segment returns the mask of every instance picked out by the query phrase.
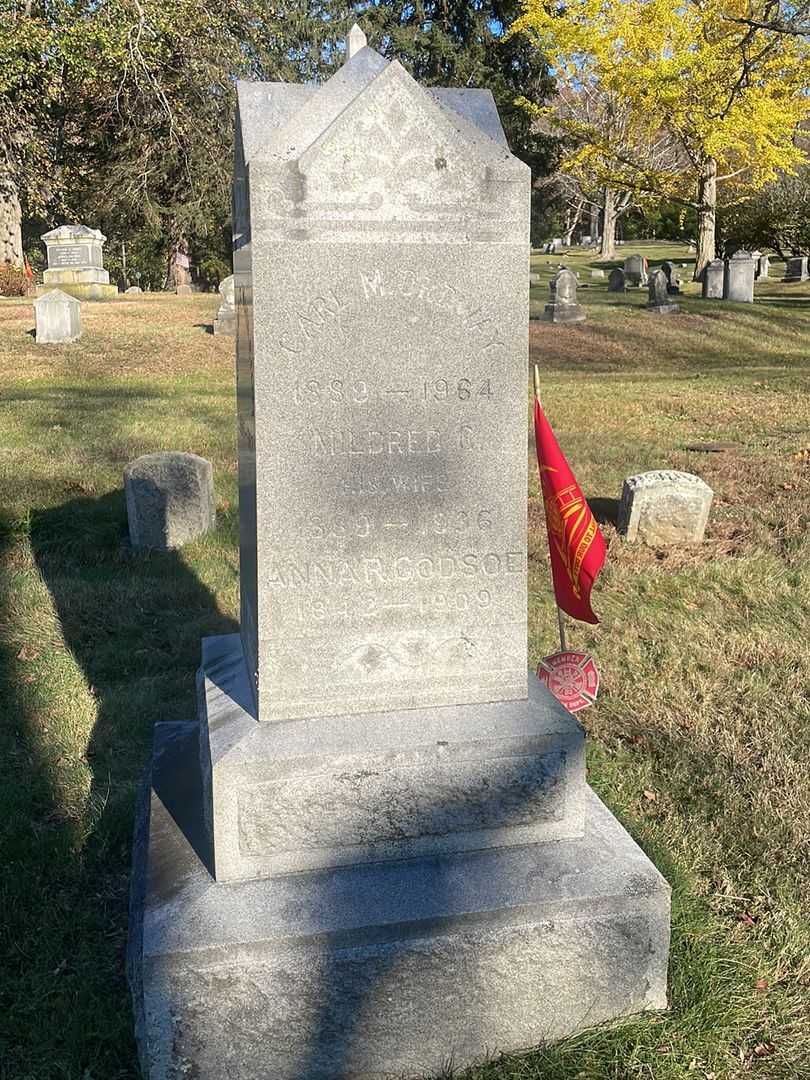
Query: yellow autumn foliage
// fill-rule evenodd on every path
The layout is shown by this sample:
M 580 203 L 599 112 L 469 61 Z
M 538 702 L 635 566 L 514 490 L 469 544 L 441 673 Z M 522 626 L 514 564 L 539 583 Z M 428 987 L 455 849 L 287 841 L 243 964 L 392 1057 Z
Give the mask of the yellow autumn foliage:
M 803 38 L 755 29 L 734 20 L 756 17 L 765 0 L 633 0 L 523 0 L 523 12 L 510 31 L 526 35 L 549 59 L 560 83 L 574 88 L 590 84 L 632 109 L 636 143 L 655 139 L 666 129 L 677 148 L 677 155 L 663 167 L 644 162 L 643 155 L 624 155 L 605 132 L 569 116 L 557 120 L 557 126 L 573 138 L 576 145 L 565 162 L 567 169 L 602 174 L 608 180 L 662 193 L 694 197 L 696 179 L 709 159 L 717 162 L 718 181 L 756 189 L 774 178 L 778 170 L 791 170 L 806 157 L 795 141 L 797 126 L 810 115 L 810 47 Z M 523 105 L 540 113 L 530 101 Z

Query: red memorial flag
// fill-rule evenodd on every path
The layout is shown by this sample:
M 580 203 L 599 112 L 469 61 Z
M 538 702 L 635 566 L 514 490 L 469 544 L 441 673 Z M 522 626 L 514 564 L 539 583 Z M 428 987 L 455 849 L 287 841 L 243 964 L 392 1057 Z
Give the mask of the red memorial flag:
M 558 607 L 573 618 L 595 624 L 599 622 L 590 605 L 590 595 L 593 584 L 605 561 L 606 545 L 600 530 L 536 397 L 535 396 L 534 417 L 538 466 L 545 509 L 554 589 Z

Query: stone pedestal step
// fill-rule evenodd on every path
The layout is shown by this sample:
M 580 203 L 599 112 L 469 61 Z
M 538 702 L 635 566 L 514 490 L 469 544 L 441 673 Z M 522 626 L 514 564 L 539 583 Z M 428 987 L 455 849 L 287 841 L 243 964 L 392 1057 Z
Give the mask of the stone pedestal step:
M 239 634 L 205 639 L 199 676 L 201 764 L 205 793 L 206 820 L 213 835 L 214 864 L 217 881 L 239 880 L 344 864 L 429 855 L 582 836 L 582 801 L 585 792 L 584 735 L 580 726 L 532 674 L 529 699 L 257 724 Z
M 339 868 L 225 885 L 214 882 L 206 869 L 195 724 L 160 724 L 156 729 L 152 790 L 140 808 L 136 838 L 128 965 L 145 1080 L 195 1074 L 210 1080 L 367 1080 L 434 1075 L 450 1060 L 458 1069 L 492 1054 L 523 1048 L 623 1015 L 665 1007 L 670 887 L 592 791 L 586 794 L 586 829 L 583 839 Z

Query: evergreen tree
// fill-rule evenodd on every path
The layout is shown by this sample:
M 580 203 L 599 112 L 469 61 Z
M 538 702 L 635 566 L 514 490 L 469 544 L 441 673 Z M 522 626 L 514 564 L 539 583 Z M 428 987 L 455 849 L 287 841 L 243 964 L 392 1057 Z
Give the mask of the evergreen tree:
M 397 58 L 421 84 L 489 89 L 492 93 L 512 152 L 529 165 L 536 180 L 552 170 L 556 157 L 558 140 L 539 131 L 531 116 L 515 103 L 521 95 L 544 102 L 554 90 L 545 57 L 522 36 L 506 37 L 507 32 L 522 11 L 522 5 L 514 0 L 441 0 L 431 2 L 382 2 L 374 4 L 355 4 L 356 15 L 372 47 L 387 57 Z M 538 223 L 542 212 L 543 193 L 533 189 L 533 223 Z

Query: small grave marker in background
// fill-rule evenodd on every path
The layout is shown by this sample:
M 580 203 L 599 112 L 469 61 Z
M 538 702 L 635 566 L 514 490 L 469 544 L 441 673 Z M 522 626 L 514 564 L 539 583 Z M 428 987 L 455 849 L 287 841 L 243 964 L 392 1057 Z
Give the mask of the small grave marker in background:
M 700 478 L 692 474 L 674 470 L 656 470 L 628 477 L 624 482 L 617 520 L 617 531 L 623 534 L 628 542 L 642 542 L 652 546 L 700 543 L 703 539 L 713 496 L 712 489 Z
M 80 301 L 58 289 L 53 289 L 33 301 L 36 325 L 36 340 L 38 344 L 65 344 L 77 340 L 81 335 L 81 309 Z

